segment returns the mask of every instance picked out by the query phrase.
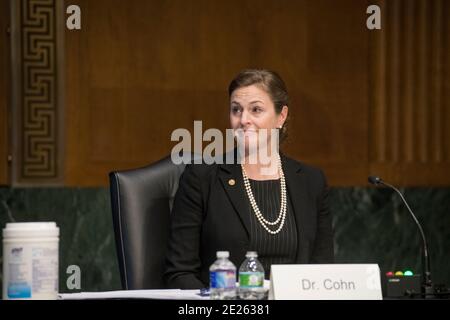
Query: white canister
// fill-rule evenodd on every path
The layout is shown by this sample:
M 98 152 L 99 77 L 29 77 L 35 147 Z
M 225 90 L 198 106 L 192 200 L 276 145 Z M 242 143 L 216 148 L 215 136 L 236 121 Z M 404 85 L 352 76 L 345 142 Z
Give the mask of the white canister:
M 23 223 L 7 223 L 3 231 L 3 299 L 56 299 L 58 294 L 58 273 L 59 251 L 59 229 L 54 222 L 27 222 Z

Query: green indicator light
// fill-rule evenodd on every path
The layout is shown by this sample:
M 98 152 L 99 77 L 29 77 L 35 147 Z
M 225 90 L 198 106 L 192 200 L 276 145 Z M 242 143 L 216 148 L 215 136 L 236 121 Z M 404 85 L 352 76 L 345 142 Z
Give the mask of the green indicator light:
M 413 272 L 409 270 L 407 270 L 402 274 L 405 276 L 413 276 Z

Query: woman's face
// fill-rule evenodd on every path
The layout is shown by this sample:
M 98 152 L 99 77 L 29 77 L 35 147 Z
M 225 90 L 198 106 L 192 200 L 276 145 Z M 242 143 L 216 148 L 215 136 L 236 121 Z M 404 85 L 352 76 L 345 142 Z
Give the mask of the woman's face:
M 230 122 L 231 126 L 234 130 L 241 129 L 236 132 L 242 132 L 244 138 L 246 151 L 248 146 L 254 144 L 260 146 L 259 143 L 264 142 L 270 143 L 271 138 L 270 129 L 276 129 L 283 125 L 286 119 L 288 111 L 288 107 L 284 106 L 280 114 L 276 113 L 274 104 L 267 92 L 257 85 L 250 85 L 250 86 L 239 88 L 234 91 L 230 98 Z M 258 131 L 261 129 L 267 129 L 267 141 L 258 141 Z

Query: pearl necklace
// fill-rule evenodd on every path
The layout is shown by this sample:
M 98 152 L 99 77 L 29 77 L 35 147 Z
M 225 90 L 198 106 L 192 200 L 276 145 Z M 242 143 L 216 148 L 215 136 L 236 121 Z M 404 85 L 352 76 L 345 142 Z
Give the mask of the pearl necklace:
M 247 175 L 244 168 L 242 163 L 241 166 L 245 188 L 254 213 L 260 223 L 264 228 L 268 232 L 273 235 L 279 233 L 284 225 L 285 220 L 287 211 L 287 205 L 286 186 L 284 174 L 282 168 L 280 156 L 278 154 L 278 169 L 280 177 L 281 198 L 281 202 L 280 211 L 278 218 L 273 222 L 266 220 L 260 211 L 258 207 L 255 199 L 252 192 L 250 183 Z M 280 224 L 276 230 L 271 230 L 268 226 L 274 226 L 278 224 Z

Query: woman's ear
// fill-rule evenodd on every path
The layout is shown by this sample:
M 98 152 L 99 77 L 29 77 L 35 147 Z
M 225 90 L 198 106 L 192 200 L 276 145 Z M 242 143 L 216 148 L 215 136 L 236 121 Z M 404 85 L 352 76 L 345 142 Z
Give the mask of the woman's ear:
M 287 118 L 288 114 L 288 106 L 284 105 L 279 115 L 278 123 L 278 127 L 283 126 Z

